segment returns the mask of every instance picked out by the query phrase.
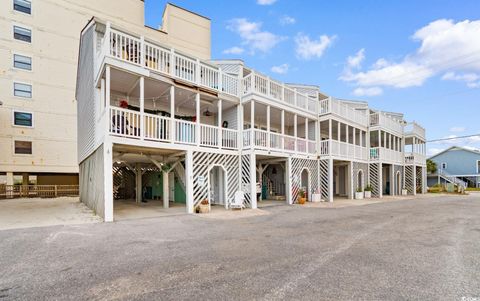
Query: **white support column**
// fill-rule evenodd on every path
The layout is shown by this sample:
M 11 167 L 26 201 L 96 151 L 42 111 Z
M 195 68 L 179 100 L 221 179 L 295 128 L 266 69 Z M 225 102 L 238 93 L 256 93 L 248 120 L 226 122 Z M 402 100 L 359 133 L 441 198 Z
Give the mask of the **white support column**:
M 271 113 L 271 109 L 270 105 L 267 105 L 267 109 L 266 111 L 267 117 L 266 115 L 267 123 L 267 149 L 270 149 L 270 141 L 271 143 L 270 134 L 271 127 L 270 125 Z
M 286 203 L 289 204 L 293 204 L 292 188 L 292 181 L 291 177 L 292 167 L 292 160 L 290 156 L 288 156 L 286 160 L 285 167 L 285 181 L 286 185 L 285 189 L 286 197 Z
M 329 202 L 333 202 L 334 186 L 333 187 L 334 182 L 333 163 L 333 159 L 331 158 L 329 159 L 328 160 L 328 192 Z
M 162 174 L 162 178 L 163 184 L 162 182 L 163 192 L 163 208 L 167 209 L 168 207 L 169 209 L 169 172 L 165 171 L 163 171 Z
M 144 140 L 145 134 L 145 127 L 144 108 L 144 77 L 142 76 L 139 81 L 139 87 L 140 93 L 139 97 L 140 107 L 140 139 L 143 140 Z
M 170 142 L 173 143 L 175 142 L 176 133 L 175 124 L 175 88 L 172 84 L 172 86 L 170 86 Z
M 356 128 L 354 127 L 352 127 L 353 131 L 352 135 L 353 141 L 354 148 L 353 146 L 354 159 L 355 157 L 356 159 L 356 148 L 357 150 L 356 145 Z
M 110 139 L 106 139 L 103 146 L 104 166 L 103 168 L 104 172 L 104 215 L 103 217 L 105 222 L 112 222 L 113 220 L 113 176 L 113 161 L 112 144 Z
M 249 156 L 250 156 L 250 170 L 249 168 L 250 174 L 250 181 L 251 201 L 251 208 L 253 209 L 257 209 L 257 201 L 256 184 L 257 180 L 256 179 L 256 156 L 254 152 L 252 151 Z
M 254 119 L 255 107 L 255 103 L 252 99 L 251 103 L 250 116 L 251 129 L 250 136 L 251 147 L 254 148 L 256 143 L 255 142 L 254 137 L 255 139 L 254 130 Z
M 191 150 L 187 150 L 185 156 L 185 174 L 186 184 L 185 182 L 186 190 L 186 207 L 187 213 L 192 214 L 194 213 L 194 202 L 193 189 L 194 191 L 193 183 L 194 179 L 193 178 L 193 151 Z
M 337 126 L 338 130 L 337 134 L 338 142 L 342 141 L 341 140 L 341 122 L 337 122 Z
M 217 111 L 218 111 L 217 115 L 218 123 L 217 121 L 218 131 L 218 147 L 221 148 L 223 143 L 222 140 L 222 99 L 219 99 L 217 103 Z
M 281 149 L 283 150 L 285 147 L 285 141 L 284 137 L 285 131 L 285 112 L 282 108 L 281 113 L 281 132 L 282 136 L 281 143 Z
M 101 85 L 100 90 L 101 97 L 100 104 L 100 113 L 101 115 L 104 111 L 106 107 L 106 102 L 105 89 L 106 91 L 105 84 L 105 80 L 103 77 L 101 80 L 100 87 Z
M 390 188 L 389 195 L 396 195 L 396 182 L 394 170 L 394 164 L 391 164 L 390 167 L 390 176 L 389 174 L 390 180 Z
M 354 189 L 353 174 L 353 163 L 351 160 L 348 164 L 348 180 L 347 187 L 349 187 L 349 199 L 353 200 L 354 198 L 354 194 L 356 190 Z
M 201 116 L 200 107 L 200 94 L 198 93 L 197 92 L 195 96 L 196 108 L 196 128 L 195 135 L 196 145 L 199 146 L 200 144 L 201 137 L 200 136 L 200 114 Z
M 378 147 L 380 148 L 382 146 L 381 139 L 381 130 L 378 130 Z
M 237 145 L 239 149 L 243 149 L 243 136 L 244 126 L 243 128 L 244 122 L 244 105 L 242 104 L 238 104 L 237 107 Z M 239 166 L 241 167 L 241 159 L 239 162 Z M 239 181 L 241 182 L 240 178 Z
M 328 139 L 331 140 L 333 139 L 332 134 L 332 126 L 333 122 L 332 124 L 332 119 L 330 119 L 328 120 L 329 124 L 329 127 L 328 132 L 329 130 Z
M 142 172 L 141 167 L 139 163 L 136 163 L 135 166 L 135 170 L 136 188 L 136 203 L 140 203 L 142 200 Z
M 305 138 L 308 142 L 309 139 L 307 138 L 309 137 L 308 132 L 308 118 L 305 118 Z M 307 153 L 308 151 L 308 143 L 307 145 Z
M 413 172 L 413 195 L 416 195 L 417 186 L 416 175 L 416 164 L 414 164 L 416 163 L 412 164 Z
M 378 174 L 379 180 L 378 178 L 379 188 L 379 198 L 382 198 L 383 196 L 383 165 L 380 161 L 380 163 L 376 163 L 374 164 L 378 164 L 378 168 L 379 170 Z
M 110 112 L 110 101 L 111 95 L 110 97 L 111 89 L 111 68 L 108 64 L 106 67 L 105 76 L 105 96 L 107 115 L 108 116 L 109 116 Z M 110 132 L 111 120 L 107 117 L 107 119 L 105 123 L 106 131 L 108 133 Z
M 297 151 L 297 114 L 294 114 L 294 135 L 295 139 L 294 150 Z

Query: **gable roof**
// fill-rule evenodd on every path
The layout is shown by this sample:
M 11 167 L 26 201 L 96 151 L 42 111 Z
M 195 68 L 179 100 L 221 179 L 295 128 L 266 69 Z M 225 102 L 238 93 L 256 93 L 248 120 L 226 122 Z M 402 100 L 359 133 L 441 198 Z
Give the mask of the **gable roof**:
M 455 149 L 467 151 L 475 154 L 480 155 L 480 151 L 458 146 L 452 146 L 428 158 L 429 159 L 435 158 L 436 157 L 451 150 L 453 150 Z

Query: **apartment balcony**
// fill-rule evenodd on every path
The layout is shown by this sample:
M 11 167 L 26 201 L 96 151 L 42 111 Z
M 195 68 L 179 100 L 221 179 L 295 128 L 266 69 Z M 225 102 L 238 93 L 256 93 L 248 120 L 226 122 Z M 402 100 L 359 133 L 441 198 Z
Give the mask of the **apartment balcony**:
M 318 99 L 309 97 L 307 94 L 300 93 L 293 89 L 288 87 L 283 83 L 271 79 L 255 72 L 253 72 L 242 79 L 242 93 L 244 96 L 252 94 L 256 94 L 267 98 L 275 102 L 278 102 L 294 108 L 302 110 L 310 114 L 316 115 L 318 111 Z
M 151 114 L 147 113 L 143 113 L 143 120 L 140 112 L 123 108 L 113 107 L 109 107 L 108 112 L 108 131 L 110 135 L 132 139 L 132 144 L 135 144 L 134 140 L 141 140 L 158 142 L 173 143 L 182 145 L 199 146 L 203 147 L 227 149 L 234 150 L 238 149 L 238 137 L 237 130 L 224 128 L 216 126 Z
M 370 114 L 370 127 L 379 127 L 388 131 L 395 133 L 399 135 L 403 135 L 403 125 L 400 121 L 390 117 L 384 113 L 378 112 Z
M 316 155 L 316 142 L 313 140 L 306 139 L 278 133 L 265 131 L 260 129 L 245 129 L 243 132 L 243 148 L 253 148 L 268 151 L 272 151 L 288 153 L 297 153 L 308 155 Z
M 404 135 L 407 136 L 415 136 L 421 139 L 422 140 L 424 140 L 426 136 L 425 133 L 425 129 L 421 126 L 415 122 L 409 122 L 404 128 Z
M 372 147 L 374 148 L 370 148 L 370 152 L 369 156 L 371 161 L 378 162 L 394 164 L 398 164 L 400 165 L 404 163 L 404 153 L 399 151 L 394 150 L 383 147 Z
M 239 95 L 239 79 L 223 72 L 216 66 L 193 57 L 178 52 L 171 48 L 165 47 L 142 36 L 137 36 L 112 28 L 107 24 L 106 32 L 97 50 L 96 70 L 98 75 L 101 65 L 105 58 L 111 58 L 154 72 L 210 90 L 227 94 L 238 97 Z
M 331 156 L 339 159 L 343 159 L 352 160 L 352 159 L 359 160 L 368 161 L 368 148 L 362 146 L 340 141 L 328 139 L 329 140 L 324 140 L 320 142 L 319 150 L 320 156 Z
M 426 165 L 426 155 L 412 152 L 408 153 L 405 153 L 405 164 L 410 165 Z
M 339 100 L 330 97 L 325 99 L 324 99 L 319 102 L 319 115 L 321 116 L 329 114 L 334 114 L 340 117 L 348 120 L 354 122 L 363 127 L 368 127 L 368 116 L 364 113 L 349 106 L 343 103 Z

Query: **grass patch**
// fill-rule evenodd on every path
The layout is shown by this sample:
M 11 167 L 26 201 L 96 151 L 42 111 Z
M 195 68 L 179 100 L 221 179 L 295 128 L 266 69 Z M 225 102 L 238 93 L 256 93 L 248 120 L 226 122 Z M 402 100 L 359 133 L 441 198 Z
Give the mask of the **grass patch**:
M 480 188 L 467 187 L 466 190 L 467 191 L 480 191 Z

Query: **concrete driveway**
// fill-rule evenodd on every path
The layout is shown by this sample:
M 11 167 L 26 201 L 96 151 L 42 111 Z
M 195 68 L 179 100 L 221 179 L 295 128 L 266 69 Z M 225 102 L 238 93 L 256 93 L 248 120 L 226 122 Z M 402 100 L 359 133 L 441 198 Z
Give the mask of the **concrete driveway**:
M 475 300 L 480 297 L 480 198 L 473 196 L 438 196 L 438 197 L 335 208 L 309 208 L 302 206 L 275 206 L 264 208 L 269 214 L 226 220 L 187 215 L 104 223 L 22 229 L 0 231 L 0 299 L 7 300 L 19 299 L 38 300 L 52 299 L 61 300 L 268 300 L 292 299 L 313 300 L 463 300 Z
M 93 211 L 88 208 L 82 203 L 80 203 L 78 197 L 61 197 L 57 198 L 36 198 L 14 199 L 0 200 L 0 230 L 20 228 L 39 227 L 55 225 L 66 225 L 101 222 L 99 217 L 94 215 Z

